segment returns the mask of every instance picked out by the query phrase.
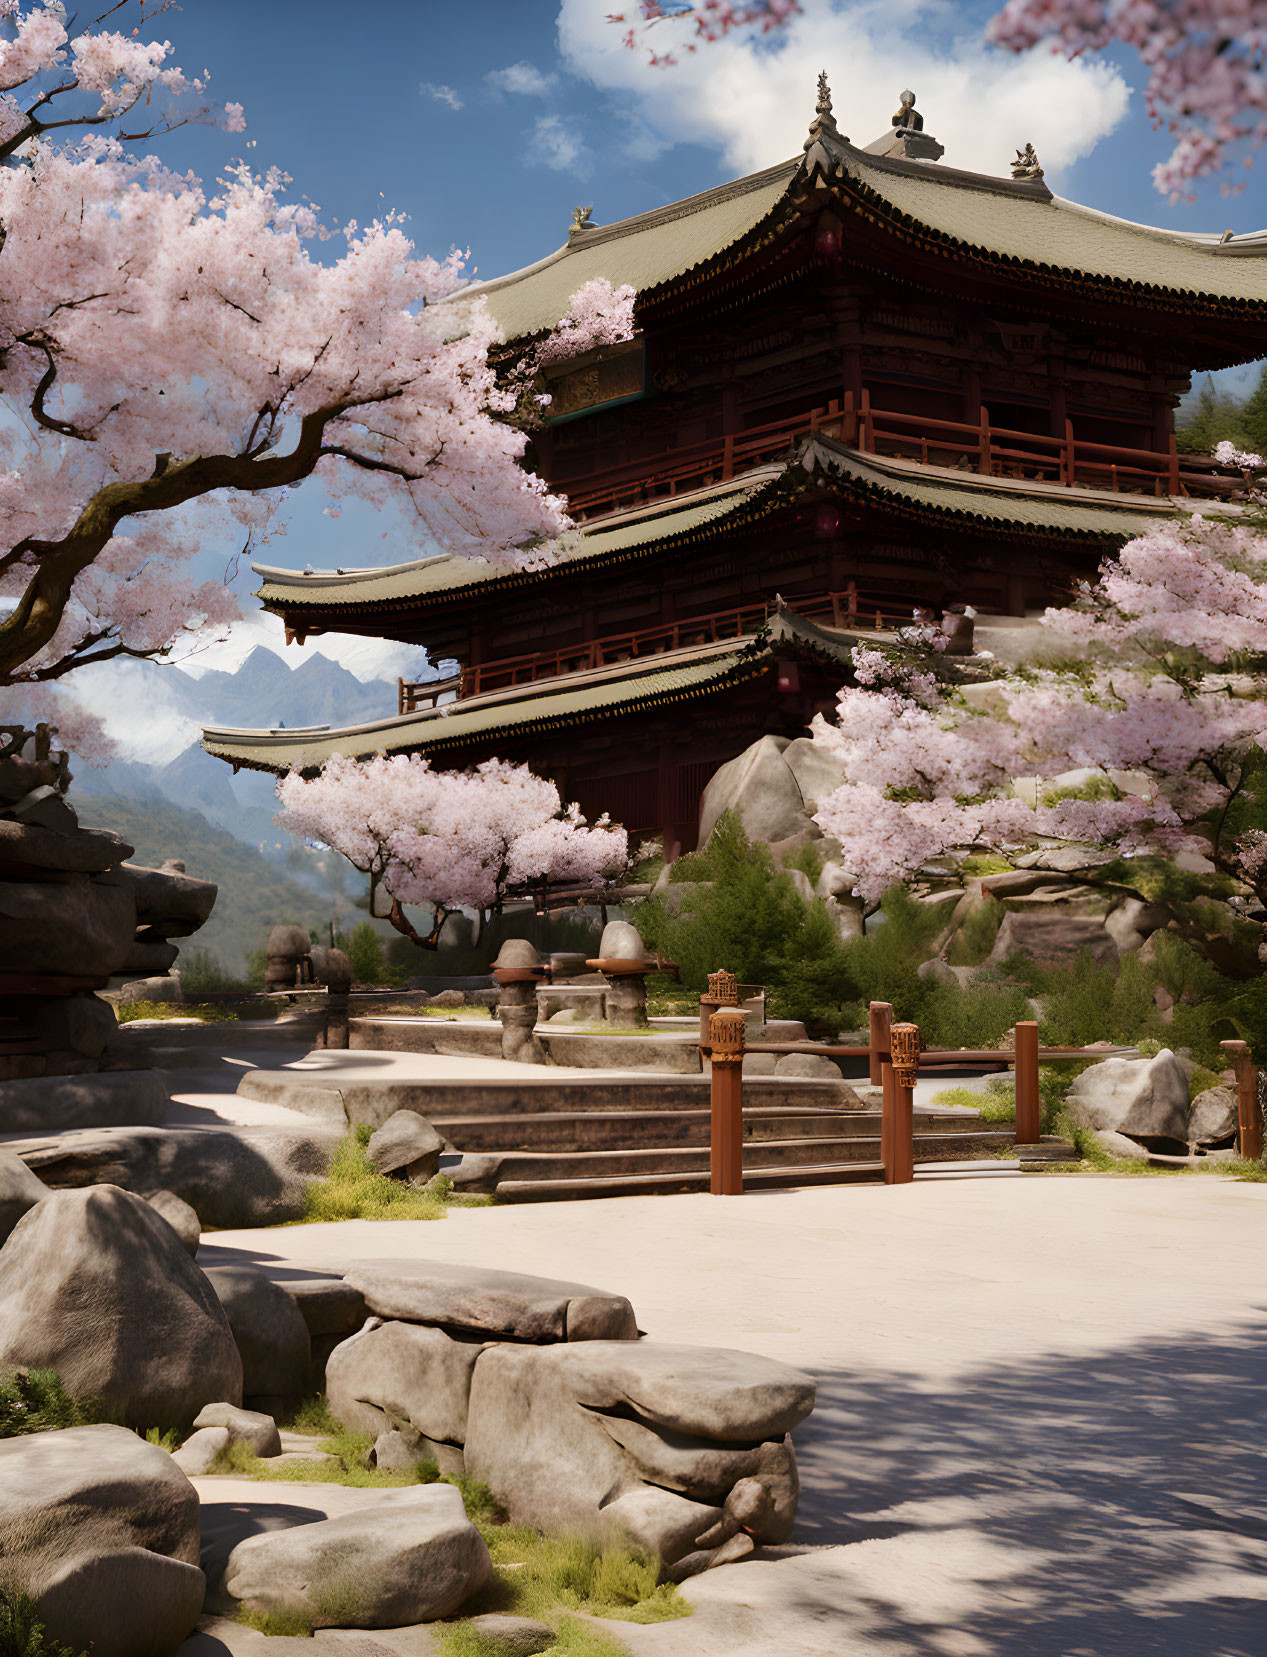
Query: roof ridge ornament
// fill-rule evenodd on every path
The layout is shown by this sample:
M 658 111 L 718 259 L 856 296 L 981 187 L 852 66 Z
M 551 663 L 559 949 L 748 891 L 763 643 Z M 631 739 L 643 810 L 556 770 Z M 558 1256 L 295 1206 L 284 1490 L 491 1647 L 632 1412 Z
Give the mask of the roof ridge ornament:
M 848 144 L 848 139 L 839 132 L 834 116 L 830 89 L 825 69 L 818 77 L 816 113 L 803 148 L 807 154 L 822 137 L 829 137 Z
M 1017 150 L 1015 159 L 1011 165 L 1011 173 L 1014 180 L 1043 180 L 1044 172 L 1032 143 L 1027 143 L 1023 149 Z
M 569 236 L 598 228 L 592 221 L 594 204 L 576 206 L 572 211 L 572 217 Z

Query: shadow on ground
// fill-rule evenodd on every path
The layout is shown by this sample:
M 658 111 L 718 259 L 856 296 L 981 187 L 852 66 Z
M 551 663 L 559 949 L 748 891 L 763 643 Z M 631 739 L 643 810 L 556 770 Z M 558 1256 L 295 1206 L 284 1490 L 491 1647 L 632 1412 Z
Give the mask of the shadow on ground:
M 822 1617 L 843 1622 L 858 1650 L 1019 1657 L 1265 1657 L 1267 1642 L 1267 1327 L 1267 1317 L 1233 1337 L 1192 1335 L 1140 1342 L 1092 1358 L 1038 1357 L 969 1374 L 942 1388 L 896 1372 L 820 1372 L 818 1408 L 796 1436 L 803 1488 L 795 1539 L 800 1543 L 846 1545 L 843 1552 L 803 1556 L 800 1595 L 823 1593 Z M 835 1561 L 827 1577 L 809 1567 Z

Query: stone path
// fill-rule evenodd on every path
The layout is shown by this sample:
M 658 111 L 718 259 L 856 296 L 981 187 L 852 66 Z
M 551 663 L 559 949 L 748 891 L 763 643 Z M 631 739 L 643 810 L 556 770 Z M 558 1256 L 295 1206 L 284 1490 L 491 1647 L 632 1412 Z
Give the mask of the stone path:
M 819 1407 L 797 1436 L 804 1490 L 795 1547 L 708 1574 L 687 1587 L 698 1612 L 688 1622 L 611 1628 L 643 1657 L 1158 1657 L 1263 1657 L 1267 1591 L 1267 1459 L 1264 1454 L 1267 1306 L 1262 1268 L 1267 1189 L 1209 1177 L 1029 1177 L 925 1182 L 906 1188 L 821 1189 L 724 1199 L 680 1196 L 457 1211 L 436 1224 L 350 1222 L 206 1236 L 199 1261 L 255 1260 L 282 1276 L 372 1260 L 434 1257 L 577 1279 L 629 1294 L 649 1335 L 761 1352 L 811 1370 L 819 1379 Z

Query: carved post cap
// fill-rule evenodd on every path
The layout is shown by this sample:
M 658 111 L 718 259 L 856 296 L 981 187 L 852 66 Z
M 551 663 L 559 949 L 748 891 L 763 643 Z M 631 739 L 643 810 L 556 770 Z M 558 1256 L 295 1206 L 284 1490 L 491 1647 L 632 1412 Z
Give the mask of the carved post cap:
M 917 1082 L 920 1047 L 920 1033 L 918 1025 L 911 1023 L 894 1023 L 890 1032 L 890 1049 L 895 1079 L 900 1087 L 913 1088 Z
M 719 1006 L 737 1006 L 739 998 L 738 993 L 738 981 L 735 975 L 723 969 L 708 976 L 708 999 Z
M 713 1013 L 709 1021 L 709 1034 L 713 1063 L 741 1063 L 746 1045 L 746 1017 L 738 1008 L 723 1007 Z

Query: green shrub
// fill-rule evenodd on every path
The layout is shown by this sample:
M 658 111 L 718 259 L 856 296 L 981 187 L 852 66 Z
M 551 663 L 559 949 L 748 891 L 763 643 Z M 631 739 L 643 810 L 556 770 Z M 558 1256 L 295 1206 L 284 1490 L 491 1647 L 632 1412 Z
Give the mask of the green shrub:
M 305 1191 L 305 1215 L 301 1223 L 316 1223 L 360 1218 L 380 1220 L 431 1220 L 444 1218 L 450 1182 L 440 1174 L 422 1190 L 379 1173 L 365 1150 L 373 1130 L 364 1123 L 339 1142 L 327 1178 L 309 1183 Z
M 386 982 L 387 970 L 382 942 L 377 932 L 369 921 L 361 921 L 347 936 L 340 939 L 340 945 L 346 952 L 351 964 L 353 981 L 358 985 L 380 986 Z
M 47 1636 L 34 1604 L 28 1596 L 13 1588 L 0 1584 L 0 1657 L 84 1657 L 63 1644 Z
M 179 967 L 183 991 L 188 996 L 196 996 L 215 991 L 249 991 L 251 987 L 245 976 L 231 974 L 225 970 L 216 954 L 207 948 L 195 945 L 180 948 Z
M 984 962 L 991 953 L 1005 913 L 1004 904 L 987 895 L 981 902 L 970 906 L 962 926 L 953 940 L 947 959 L 950 965 L 976 966 Z
M 58 1372 L 53 1369 L 16 1369 L 0 1380 L 0 1440 L 39 1431 L 66 1428 L 100 1421 L 103 1417 L 96 1401 L 75 1399 L 67 1391 Z
M 725 813 L 703 851 L 678 859 L 672 869 L 672 884 L 680 889 L 681 911 L 673 914 L 662 898 L 651 897 L 640 902 L 631 915 L 647 944 L 678 963 L 683 988 L 702 993 L 709 974 L 725 967 L 743 982 L 764 984 L 771 1014 L 837 1025 L 840 1005 L 853 991 L 843 948 L 824 902 L 805 903 L 787 871 L 776 868 L 768 846 L 749 842 L 736 816 Z

